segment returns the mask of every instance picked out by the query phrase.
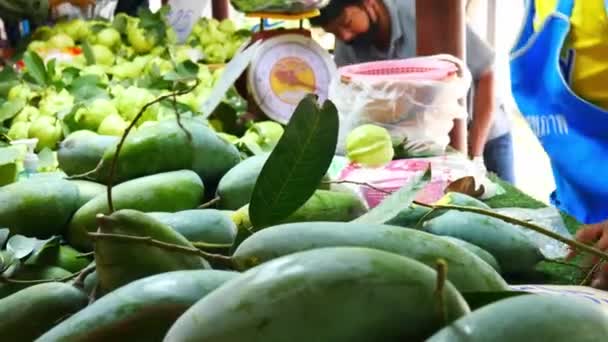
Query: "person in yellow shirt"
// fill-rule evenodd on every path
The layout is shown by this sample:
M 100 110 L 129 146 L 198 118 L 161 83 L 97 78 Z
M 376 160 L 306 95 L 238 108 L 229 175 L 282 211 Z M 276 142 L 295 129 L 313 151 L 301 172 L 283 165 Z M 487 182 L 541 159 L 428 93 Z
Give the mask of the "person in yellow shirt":
M 574 92 L 580 97 L 604 109 L 608 109 L 608 15 L 606 9 L 608 5 L 608 0 L 576 0 L 570 20 L 571 27 L 568 39 L 562 50 L 561 66 L 566 80 Z M 534 22 L 535 31 L 540 31 L 548 16 L 554 12 L 559 0 L 535 0 L 536 15 Z
M 588 244 L 594 244 L 599 249 L 608 251 L 608 181 L 602 173 L 608 166 L 608 0 L 527 0 L 528 12 L 522 33 L 512 54 L 511 63 L 512 91 L 520 109 L 545 149 L 550 159 L 558 190 L 552 195 L 552 203 L 587 225 L 577 233 L 577 239 Z M 604 262 L 599 268 L 592 285 L 599 288 L 608 289 L 608 263 Z

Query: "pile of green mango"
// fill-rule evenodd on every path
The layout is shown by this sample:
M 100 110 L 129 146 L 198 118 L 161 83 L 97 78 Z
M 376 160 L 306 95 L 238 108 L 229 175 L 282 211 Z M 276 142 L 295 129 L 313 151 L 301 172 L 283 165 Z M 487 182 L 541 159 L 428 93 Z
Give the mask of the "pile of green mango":
M 370 211 L 357 193 L 323 181 L 302 206 L 275 226 L 253 229 L 248 208 L 258 178 L 269 156 L 264 153 L 244 158 L 240 152 L 201 121 L 184 119 L 180 124 L 172 119 L 142 128 L 127 137 L 114 165 L 118 139 L 89 134 L 75 134 L 64 141 L 58 152 L 59 165 L 67 175 L 87 173 L 87 180 L 37 175 L 0 188 L 0 229 L 0 257 L 0 338 L 7 341 L 265 341 L 507 341 L 522 340 L 595 341 L 608 337 L 608 312 L 569 298 L 523 295 L 501 300 L 473 311 L 466 298 L 474 294 L 511 292 L 502 274 L 530 271 L 544 256 L 518 227 L 482 215 L 443 210 L 435 211 L 416 205 L 406 205 L 393 219 L 376 223 L 351 222 Z M 484 203 L 462 194 L 450 193 L 439 202 L 488 209 Z M 112 178 L 110 209 L 106 183 Z M 584 331 L 577 330 L 577 323 L 584 324 Z

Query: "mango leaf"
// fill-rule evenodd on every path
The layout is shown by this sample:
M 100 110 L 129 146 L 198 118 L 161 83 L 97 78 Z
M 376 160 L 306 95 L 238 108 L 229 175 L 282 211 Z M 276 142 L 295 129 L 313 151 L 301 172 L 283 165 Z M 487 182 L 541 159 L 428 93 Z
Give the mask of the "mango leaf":
M 2 248 L 6 242 L 10 233 L 10 230 L 7 228 L 0 228 L 0 248 Z
M 253 190 L 250 206 L 251 221 L 256 229 L 276 224 L 286 218 L 305 203 L 312 195 L 328 169 L 335 153 L 337 143 L 339 124 L 337 109 L 330 101 L 325 102 L 322 108 L 318 107 L 316 95 L 308 95 L 300 102 L 276 147 L 271 153 L 260 174 Z
M 26 103 L 23 99 L 18 99 L 13 101 L 5 101 L 0 104 L 0 123 L 6 120 L 11 119 L 15 116 L 25 107 Z
M 83 52 L 87 65 L 94 65 L 96 62 L 95 56 L 91 47 L 89 43 L 85 41 L 81 44 Z
M 359 223 L 383 224 L 395 218 L 402 211 L 410 206 L 413 202 L 418 192 L 424 188 L 431 181 L 431 171 L 429 168 L 425 173 L 414 178 L 414 180 L 408 183 L 396 192 L 386 198 L 376 207 L 353 221 Z
M 465 300 L 469 305 L 472 311 L 476 310 L 482 307 L 493 303 L 499 301 L 513 297 L 518 296 L 530 294 L 531 293 L 520 291 L 499 291 L 497 292 L 463 292 L 462 294 Z
M 21 259 L 31 254 L 36 246 L 36 239 L 30 238 L 24 236 L 18 235 L 14 235 L 8 240 L 7 245 L 7 250 L 13 252 L 16 258 Z
M 32 51 L 28 51 L 24 53 L 24 61 L 26 69 L 26 73 L 31 76 L 31 77 L 38 85 L 43 86 L 48 85 L 49 80 L 44 62 L 38 54 Z

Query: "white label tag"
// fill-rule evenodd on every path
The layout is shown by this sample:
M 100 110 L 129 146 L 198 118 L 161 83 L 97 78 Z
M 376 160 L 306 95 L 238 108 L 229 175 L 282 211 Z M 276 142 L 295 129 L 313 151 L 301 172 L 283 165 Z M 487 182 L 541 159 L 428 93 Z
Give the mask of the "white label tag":
M 203 10 L 205 9 L 209 2 L 208 0 L 169 0 L 170 9 L 171 9 L 167 17 L 169 23 L 176 32 L 177 35 L 180 42 L 184 42 L 187 38 L 196 22 L 202 15 Z

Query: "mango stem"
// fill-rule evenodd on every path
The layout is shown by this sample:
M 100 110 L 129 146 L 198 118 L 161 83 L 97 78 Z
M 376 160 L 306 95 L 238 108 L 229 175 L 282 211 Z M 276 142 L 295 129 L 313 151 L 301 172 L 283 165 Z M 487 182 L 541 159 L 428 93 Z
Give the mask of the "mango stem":
M 438 309 L 439 315 L 443 323 L 446 324 L 448 323 L 448 317 L 445 302 L 444 290 L 447 279 L 448 265 L 446 261 L 442 259 L 438 259 L 436 263 L 436 269 L 437 275 L 435 295 L 437 300 Z
M 211 207 L 218 203 L 220 201 L 220 197 L 216 197 L 211 200 L 205 203 L 204 203 L 197 208 L 199 209 L 206 209 Z

